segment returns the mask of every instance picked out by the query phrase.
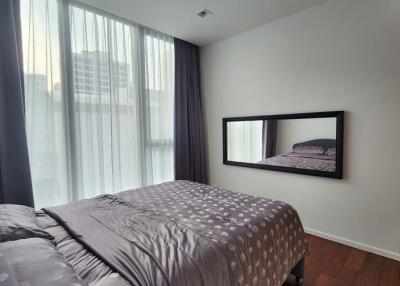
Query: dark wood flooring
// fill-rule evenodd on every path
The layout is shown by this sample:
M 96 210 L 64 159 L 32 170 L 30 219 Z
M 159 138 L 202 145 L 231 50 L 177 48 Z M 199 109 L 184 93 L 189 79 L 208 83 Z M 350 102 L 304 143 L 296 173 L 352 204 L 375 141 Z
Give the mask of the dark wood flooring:
M 400 286 L 400 262 L 350 247 L 314 236 L 308 235 L 308 239 L 311 247 L 311 254 L 306 257 L 305 272 L 305 278 L 302 286 Z M 291 286 L 296 285 L 291 277 L 283 286 Z

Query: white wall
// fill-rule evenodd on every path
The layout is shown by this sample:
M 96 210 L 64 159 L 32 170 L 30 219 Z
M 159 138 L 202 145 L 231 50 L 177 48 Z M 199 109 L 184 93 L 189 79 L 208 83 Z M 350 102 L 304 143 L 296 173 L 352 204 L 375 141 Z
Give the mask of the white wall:
M 202 71 L 202 89 L 204 98 L 210 178 L 211 183 L 240 192 L 288 201 L 297 209 L 306 227 L 325 235 L 399 259 L 400 243 L 400 18 L 400 0 L 331 0 L 325 3 L 268 25 L 263 26 L 227 39 L 202 49 L 201 57 Z M 320 111 L 345 110 L 345 131 L 344 180 L 339 180 L 222 165 L 222 117 Z
M 291 151 L 294 144 L 311 140 L 318 139 L 336 139 L 336 118 L 314 118 L 310 119 L 281 120 L 278 121 L 277 136 L 277 141 L 276 154 L 281 154 L 286 153 Z

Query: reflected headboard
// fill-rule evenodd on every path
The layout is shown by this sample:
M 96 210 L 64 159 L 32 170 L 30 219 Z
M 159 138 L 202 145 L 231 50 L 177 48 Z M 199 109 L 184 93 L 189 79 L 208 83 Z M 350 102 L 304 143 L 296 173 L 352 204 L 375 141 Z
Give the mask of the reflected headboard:
M 293 147 L 293 149 L 300 146 L 320 146 L 324 148 L 325 149 L 331 148 L 335 148 L 336 146 L 336 140 L 334 139 L 314 139 L 316 140 L 311 140 L 294 144 Z

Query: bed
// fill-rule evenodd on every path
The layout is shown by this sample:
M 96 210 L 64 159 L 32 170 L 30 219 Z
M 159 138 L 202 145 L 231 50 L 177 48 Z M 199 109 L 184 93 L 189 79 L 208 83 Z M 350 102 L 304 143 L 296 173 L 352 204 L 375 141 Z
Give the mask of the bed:
M 94 285 L 98 286 L 117 285 L 158 285 L 191 286 L 204 285 L 270 285 L 275 286 L 282 285 L 290 273 L 296 274 L 298 280 L 302 278 L 304 256 L 309 249 L 301 222 L 296 211 L 289 205 L 283 202 L 241 194 L 202 184 L 186 181 L 175 181 L 114 194 L 101 196 L 57 207 L 43 209 L 36 214 L 36 220 L 42 229 L 53 236 L 56 250 L 64 257 L 80 279 L 79 285 Z
M 336 168 L 336 140 L 324 139 L 319 139 L 298 143 L 293 145 L 293 149 L 289 152 L 270 157 L 256 163 L 267 165 L 287 167 L 310 170 L 314 170 L 330 172 L 335 172 Z

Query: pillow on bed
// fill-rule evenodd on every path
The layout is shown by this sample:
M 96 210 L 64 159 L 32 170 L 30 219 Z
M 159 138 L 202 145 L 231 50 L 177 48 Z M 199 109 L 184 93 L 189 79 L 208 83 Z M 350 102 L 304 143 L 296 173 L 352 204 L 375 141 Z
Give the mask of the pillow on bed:
M 58 252 L 52 243 L 46 239 L 38 238 L 25 239 L 0 243 L 0 285 L 15 286 L 29 285 L 30 286 L 82 286 L 87 284 L 82 281 L 62 254 Z
M 50 240 L 54 239 L 54 237 L 40 228 L 36 221 L 35 209 L 28 207 L 19 205 L 5 204 L 0 204 L 0 242 L 10 241 L 35 237 L 45 238 Z
M 335 156 L 336 154 L 336 148 L 328 148 L 325 153 L 326 155 L 331 156 Z
M 323 147 L 319 146 L 298 146 L 293 149 L 293 150 L 295 153 L 302 154 L 324 154 L 325 150 Z

